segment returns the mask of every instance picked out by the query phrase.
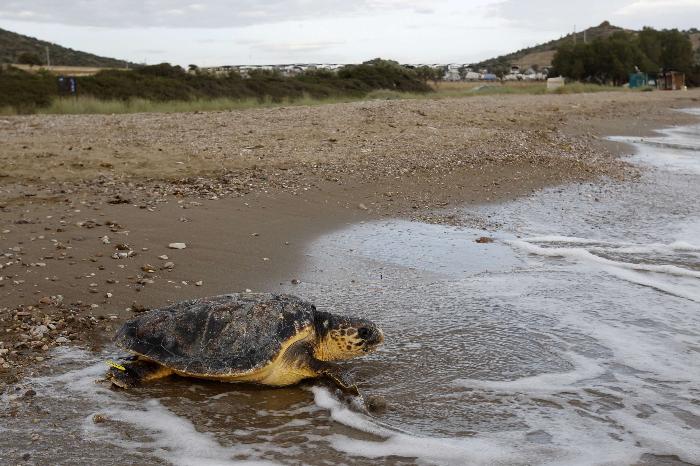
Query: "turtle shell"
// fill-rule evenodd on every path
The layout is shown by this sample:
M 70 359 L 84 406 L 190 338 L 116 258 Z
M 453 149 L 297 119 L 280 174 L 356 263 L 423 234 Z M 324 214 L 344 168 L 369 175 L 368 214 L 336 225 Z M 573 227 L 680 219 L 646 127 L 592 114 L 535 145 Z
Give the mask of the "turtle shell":
M 269 294 L 239 293 L 184 301 L 168 307 L 153 310 L 125 323 L 116 334 L 115 342 L 119 347 L 134 352 L 174 370 L 193 375 L 211 376 L 243 374 L 263 367 L 275 359 L 287 341 L 313 325 L 315 309 L 313 305 L 295 296 Z

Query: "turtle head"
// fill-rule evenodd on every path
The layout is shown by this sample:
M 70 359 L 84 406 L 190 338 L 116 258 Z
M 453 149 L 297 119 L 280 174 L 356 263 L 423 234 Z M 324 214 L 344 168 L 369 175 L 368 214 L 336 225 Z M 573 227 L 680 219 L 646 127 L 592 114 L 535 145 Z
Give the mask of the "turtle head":
M 384 340 L 383 332 L 375 323 L 365 319 L 339 316 L 324 312 L 317 311 L 316 320 L 317 343 L 313 355 L 320 360 L 329 361 L 350 359 L 374 351 Z

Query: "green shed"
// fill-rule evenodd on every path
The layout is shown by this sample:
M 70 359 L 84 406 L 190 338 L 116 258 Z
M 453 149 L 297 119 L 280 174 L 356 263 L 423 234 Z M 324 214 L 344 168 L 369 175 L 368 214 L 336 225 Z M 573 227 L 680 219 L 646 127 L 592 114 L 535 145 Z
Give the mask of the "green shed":
M 645 73 L 639 72 L 629 74 L 629 88 L 637 88 L 647 86 L 649 81 L 648 75 Z

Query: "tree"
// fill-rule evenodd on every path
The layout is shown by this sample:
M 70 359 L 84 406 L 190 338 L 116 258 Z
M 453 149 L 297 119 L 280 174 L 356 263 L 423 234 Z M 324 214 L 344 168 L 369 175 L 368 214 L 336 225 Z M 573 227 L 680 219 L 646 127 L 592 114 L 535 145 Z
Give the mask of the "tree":
M 668 30 L 658 31 L 651 28 L 644 28 L 637 36 L 621 31 L 617 32 L 606 38 L 599 38 L 588 44 L 578 44 L 566 43 L 559 47 L 552 62 L 555 69 L 564 76 L 572 79 L 592 81 L 602 83 L 611 82 L 619 85 L 627 81 L 630 74 L 637 68 L 644 72 L 655 73 L 661 68 L 689 73 L 693 66 L 693 56 L 692 45 L 686 35 L 676 30 Z
M 417 78 L 426 83 L 430 80 L 436 82 L 441 79 L 442 73 L 438 69 L 425 65 L 419 67 L 414 70 L 416 74 Z
M 668 70 L 674 70 L 687 73 L 691 70 L 694 61 L 692 45 L 688 37 L 676 29 L 671 30 L 665 30 L 660 32 L 661 46 L 661 67 Z
M 28 52 L 26 51 L 19 54 L 17 58 L 17 63 L 24 64 L 32 66 L 37 65 L 37 66 L 42 64 L 41 60 L 37 54 L 33 52 Z

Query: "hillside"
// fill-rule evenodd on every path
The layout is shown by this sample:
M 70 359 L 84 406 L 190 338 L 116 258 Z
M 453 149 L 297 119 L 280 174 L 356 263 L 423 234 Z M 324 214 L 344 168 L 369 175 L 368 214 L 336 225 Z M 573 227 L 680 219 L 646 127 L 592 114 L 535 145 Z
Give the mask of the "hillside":
M 559 39 L 504 55 L 484 61 L 475 65 L 476 67 L 485 68 L 492 70 L 500 68 L 508 68 L 512 65 L 518 65 L 522 68 L 527 68 L 536 66 L 540 68 L 550 66 L 558 47 L 563 43 L 570 41 L 584 41 L 584 39 L 589 42 L 598 38 L 603 38 L 608 37 L 618 31 L 625 31 L 631 33 L 636 33 L 637 31 L 629 30 L 614 26 L 606 21 L 595 27 L 576 33 L 575 38 L 573 33 Z M 695 29 L 686 32 L 691 41 L 697 57 L 698 62 L 700 62 L 700 33 Z
M 9 31 L 0 28 L 0 63 L 15 63 L 19 54 L 26 52 L 30 52 L 35 54 L 41 58 L 43 64 L 45 64 L 46 54 L 46 47 L 48 46 L 52 65 L 92 67 L 104 67 L 121 68 L 132 64 L 127 61 L 104 57 L 63 47 L 59 45 Z
M 562 43 L 575 40 L 580 41 L 589 41 L 599 38 L 605 38 L 619 31 L 627 31 L 624 29 L 610 24 L 606 21 L 599 25 L 574 34 L 569 34 L 559 39 L 553 40 L 533 47 L 522 49 L 512 53 L 486 60 L 474 65 L 480 68 L 487 68 L 491 70 L 495 70 L 499 68 L 510 68 L 510 66 L 516 64 L 523 68 L 528 68 L 534 66 L 543 67 L 550 66 L 556 50 Z

